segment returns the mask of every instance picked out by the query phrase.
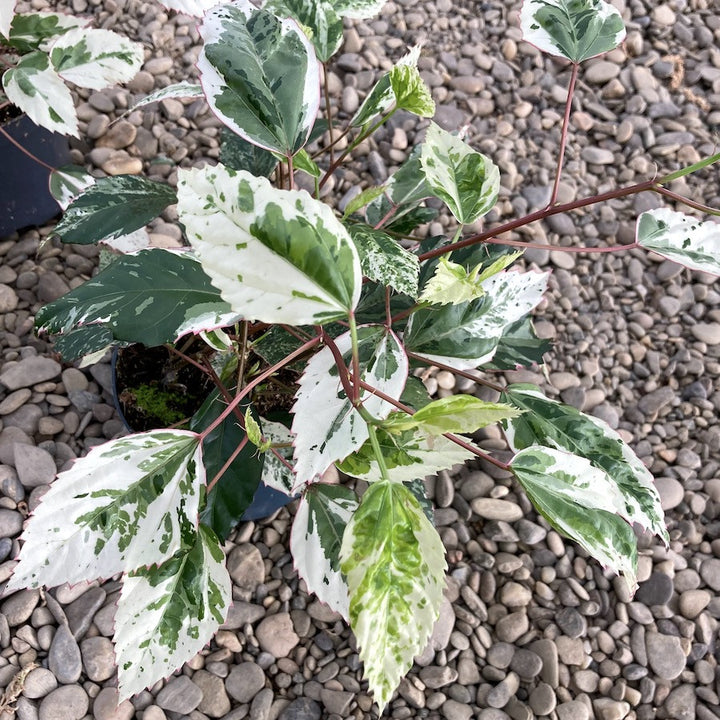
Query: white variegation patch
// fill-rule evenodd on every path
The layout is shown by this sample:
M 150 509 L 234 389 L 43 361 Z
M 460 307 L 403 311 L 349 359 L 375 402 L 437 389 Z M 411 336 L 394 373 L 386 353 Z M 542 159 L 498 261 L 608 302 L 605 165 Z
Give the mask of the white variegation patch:
M 292 430 L 295 435 L 295 465 L 296 477 L 293 492 L 300 490 L 307 484 L 316 481 L 334 461 L 342 459 L 361 446 L 369 436 L 367 424 L 345 395 L 332 352 L 326 347 L 310 360 L 300 381 L 295 403 L 292 409 L 294 416 Z M 394 333 L 385 333 L 380 326 L 359 329 L 368 333 L 366 343 L 377 343 L 370 363 L 361 369 L 362 380 L 392 398 L 399 399 L 406 383 L 408 371 L 408 361 L 401 343 Z M 366 410 L 376 418 L 385 418 L 394 407 L 389 403 L 363 390 L 360 397 Z M 351 349 L 350 333 L 345 333 L 335 340 L 338 350 L 345 356 Z
M 189 309 L 184 320 L 178 327 L 176 331 L 177 336 L 176 340 L 190 333 L 197 334 L 207 331 L 211 331 L 230 326 L 240 321 L 241 317 L 239 314 L 232 312 L 219 312 L 212 305 L 208 305 L 207 310 L 204 310 L 202 305 L 196 305 Z
M 246 319 L 269 323 L 312 324 L 344 317 L 355 307 L 360 297 L 362 276 L 358 254 L 347 232 L 328 206 L 314 199 L 305 191 L 277 190 L 264 178 L 258 178 L 244 171 L 235 172 L 220 166 L 179 171 L 178 192 L 178 212 L 190 242 L 200 258 L 204 270 L 232 308 Z
M 333 0 L 333 5 L 336 12 L 343 17 L 359 19 L 367 19 L 376 16 L 383 8 L 387 0 Z
M 358 504 L 352 492 L 342 487 L 316 485 L 305 494 L 299 504 L 292 528 L 290 547 L 296 569 L 305 582 L 309 591 L 315 593 L 319 599 L 341 615 L 349 623 L 349 594 L 347 585 L 340 570 L 339 553 L 344 530 Z
M 139 108 L 155 102 L 170 98 L 200 98 L 204 97 L 201 85 L 195 83 L 185 82 L 180 82 L 162 88 L 146 96 L 132 106 L 125 114 L 128 114 Z
M 161 4 L 168 9 L 184 14 L 190 15 L 194 17 L 201 17 L 209 10 L 224 0 L 160 0 Z
M 83 168 L 76 166 L 64 166 L 66 167 L 52 170 L 50 177 L 50 191 L 56 201 L 62 210 L 66 210 L 72 201 L 86 189 L 95 183 L 95 178 L 88 173 Z
M 141 45 L 130 41 L 118 34 L 105 29 L 81 29 L 77 28 L 69 31 L 58 38 L 53 44 L 50 50 L 50 57 L 54 68 L 63 79 L 81 87 L 99 90 L 111 85 L 130 81 L 140 69 L 144 60 L 144 53 Z
M 716 276 L 720 275 L 720 224 L 713 221 L 700 221 L 693 217 L 665 208 L 658 208 L 641 214 L 636 225 L 636 238 L 637 244 L 666 258 L 691 269 L 708 273 Z
M 113 440 L 91 450 L 86 457 L 76 460 L 71 469 L 60 474 L 35 511 L 23 535 L 24 544 L 19 555 L 19 562 L 7 586 L 9 590 L 89 581 L 161 562 L 173 555 L 181 546 L 182 531 L 197 527 L 200 486 L 206 482 L 198 434 L 186 431 L 157 430 Z
M 0 34 L 6 38 L 9 37 L 12 20 L 15 13 L 16 0 L 0 0 Z
M 293 450 L 292 446 L 293 436 L 289 429 L 281 423 L 261 418 L 261 427 L 264 438 L 274 444 L 280 444 L 286 446 L 278 448 L 274 451 L 270 450 L 265 453 L 261 479 L 264 484 L 288 495 L 292 494 L 292 489 L 294 482 L 294 472 L 277 456 L 279 455 L 292 465 Z
M 152 685 L 160 679 L 169 675 L 200 652 L 226 618 L 232 599 L 232 583 L 225 565 L 225 557 L 216 535 L 204 526 L 200 526 L 193 546 L 157 567 L 143 568 L 125 577 L 116 613 L 114 641 L 118 672 L 118 703 Z
M 46 54 L 38 51 L 24 56 L 15 67 L 6 71 L 2 76 L 3 87 L 9 100 L 29 116 L 33 122 L 53 132 L 79 137 L 78 124 L 72 97 L 70 91 L 62 79 L 50 65 L 50 60 Z

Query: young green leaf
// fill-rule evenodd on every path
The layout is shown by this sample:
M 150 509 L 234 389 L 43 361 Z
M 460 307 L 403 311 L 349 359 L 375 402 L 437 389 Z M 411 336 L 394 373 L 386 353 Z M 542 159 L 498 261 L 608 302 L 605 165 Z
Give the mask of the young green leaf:
M 556 448 L 586 459 L 607 477 L 603 483 L 612 489 L 613 509 L 631 523 L 637 523 L 669 542 L 659 497 L 651 474 L 621 437 L 605 423 L 576 409 L 549 399 L 534 385 L 510 385 L 502 397 L 524 412 L 506 422 L 506 434 L 512 447 L 523 449 L 535 444 Z
M 178 214 L 205 270 L 230 306 L 249 320 L 297 325 L 323 323 L 347 317 L 359 301 L 362 276 L 357 252 L 347 232 L 327 205 L 312 198 L 307 192 L 275 189 L 266 178 L 257 178 L 244 171 L 235 172 L 220 165 L 201 169 L 180 170 L 178 184 Z
M 318 58 L 322 63 L 327 62 L 339 49 L 343 41 L 343 24 L 341 18 L 328 0 L 269 0 L 263 7 L 280 18 L 294 18 L 306 32 L 315 49 Z
M 114 643 L 118 668 L 118 703 L 169 675 L 199 652 L 225 620 L 232 600 L 232 583 L 225 565 L 225 558 L 217 536 L 201 524 L 189 547 L 185 547 L 159 566 L 141 567 L 124 579 L 115 617 Z
M 342 572 L 346 575 L 350 596 L 350 623 L 358 643 L 366 677 L 381 713 L 402 678 L 413 664 L 413 659 L 425 646 L 439 612 L 446 569 L 444 547 L 437 532 L 425 515 L 418 501 L 410 490 L 400 483 L 379 482 L 370 486 L 345 530 L 340 554 Z
M 395 65 L 389 72 L 390 84 L 394 95 L 397 108 L 410 112 L 420 117 L 427 118 L 432 117 L 435 113 L 435 104 L 429 88 L 424 81 L 415 65 L 405 63 Z
M 419 263 L 417 256 L 403 248 L 395 239 L 380 231 L 363 224 L 355 224 L 346 226 L 359 254 L 363 275 L 383 285 L 391 287 L 398 292 L 413 298 L 417 296 L 418 289 Z
M 144 61 L 144 53 L 141 45 L 130 41 L 122 36 L 109 30 L 97 29 L 75 28 L 70 30 L 54 41 L 50 50 L 50 58 L 53 66 L 60 77 L 80 87 L 98 90 L 114 84 L 127 82 L 133 78 L 140 69 Z
M 330 485 L 317 483 L 308 487 L 299 504 L 292 528 L 290 547 L 296 569 L 305 582 L 309 591 L 315 593 L 319 599 L 348 620 L 349 616 L 349 595 L 347 585 L 341 573 L 339 555 L 344 531 L 358 505 L 357 497 L 351 489 L 340 485 Z
M 0 33 L 8 38 L 8 44 L 23 54 L 36 50 L 47 51 L 55 39 L 72 29 L 85 27 L 88 23 L 87 19 L 75 17 L 69 14 L 40 11 L 36 11 L 29 13 L 19 13 L 13 16 L 10 10 L 12 25 L 8 24 L 9 32 L 3 32 L 0 27 Z M 0 19 L 6 12 L 7 0 L 0 4 Z
M 245 424 L 245 430 L 249 441 L 262 452 L 264 452 L 269 448 L 269 443 L 264 442 L 261 427 L 252 415 L 251 409 L 248 407 L 245 412 L 244 418 Z
M 66 210 L 72 201 L 85 190 L 96 182 L 96 178 L 90 175 L 83 167 L 71 165 L 67 165 L 52 170 L 50 174 L 49 186 L 50 192 L 62 210 Z
M 524 39 L 544 52 L 578 63 L 616 48 L 625 38 L 625 28 L 619 11 L 605 0 L 524 0 L 521 12 L 521 27 Z
M 525 316 L 540 302 L 547 285 L 549 273 L 504 271 L 491 276 L 481 283 L 486 295 L 473 301 L 456 305 L 432 306 L 418 310 L 411 317 L 404 338 L 407 349 L 432 361 L 437 360 L 456 369 L 465 370 L 476 368 L 492 359 L 505 329 Z
M 295 477 L 292 468 L 293 451 L 292 444 L 294 437 L 288 428 L 284 423 L 261 418 L 261 425 L 263 435 L 273 448 L 264 454 L 261 482 L 267 486 L 287 495 L 291 495 Z
M 211 283 L 197 259 L 188 253 L 179 253 L 156 248 L 131 255 L 121 256 L 90 280 L 58 299 L 42 307 L 36 316 L 36 326 L 39 332 L 66 333 L 83 326 L 98 325 L 109 329 L 115 341 L 138 342 L 152 346 L 174 341 L 185 334 L 226 326 L 235 322 L 239 318 L 221 298 L 219 292 Z
M 320 104 L 320 66 L 312 46 L 295 21 L 278 19 L 269 11 L 257 8 L 248 0 L 236 0 L 230 4 L 220 4 L 208 12 L 200 30 L 204 43 L 197 65 L 203 90 L 214 113 L 227 126 L 250 142 L 286 156 L 295 154 L 307 141 Z
M 473 150 L 462 140 L 441 128 L 436 123 L 430 123 L 422 148 L 421 163 L 425 178 L 434 195 L 444 201 L 458 222 L 462 224 L 473 223 L 492 209 L 497 200 L 500 186 L 500 176 L 498 167 L 487 157 Z
M 385 186 L 371 186 L 361 192 L 351 200 L 348 203 L 343 214 L 343 221 L 361 209 L 380 196 L 385 192 Z
M 369 436 L 366 422 L 345 395 L 331 348 L 325 347 L 308 362 L 306 370 L 300 381 L 295 404 L 292 409 L 294 416 L 292 430 L 295 435 L 295 468 L 296 472 L 295 491 L 316 480 L 334 462 L 343 458 L 361 446 Z M 358 337 L 361 377 L 369 385 L 396 399 L 401 395 L 407 378 L 408 362 L 401 343 L 395 334 L 387 331 L 385 326 L 358 327 Z M 366 390 L 359 395 L 366 410 L 375 417 L 386 418 L 393 406 Z M 346 364 L 350 367 L 351 333 L 346 333 L 336 339 L 337 349 L 343 354 Z
M 52 67 L 48 55 L 40 51 L 34 51 L 22 57 L 15 67 L 6 70 L 2 76 L 2 84 L 9 101 L 25 112 L 33 122 L 53 132 L 79 137 L 77 118 L 70 90 Z
M 200 439 L 196 433 L 184 431 L 158 430 L 116 439 L 94 448 L 84 457 L 75 461 L 71 469 L 60 474 L 35 511 L 24 533 L 24 544 L 19 555 L 19 562 L 7 587 L 12 589 L 80 583 L 163 562 L 180 549 L 183 535 L 195 531 L 201 487 L 205 482 Z
M 445 433 L 472 433 L 485 426 L 520 415 L 520 411 L 508 404 L 484 401 L 470 395 L 455 395 L 433 401 L 421 408 L 413 416 L 398 412 L 390 415 L 383 425 L 390 432 L 401 431 L 416 428 L 426 435 L 441 435 Z
M 141 176 L 122 175 L 113 177 L 99 178 L 73 201 L 55 228 L 55 232 L 63 242 L 78 244 L 90 244 L 106 239 L 111 239 L 128 234 L 142 227 L 155 218 L 169 205 L 175 203 L 177 199 L 174 189 L 167 184 L 150 180 Z
M 702 222 L 691 216 L 665 208 L 659 208 L 642 213 L 638 219 L 636 233 L 638 245 L 654 252 L 668 259 L 692 269 L 720 276 L 720 224 L 712 221 Z
M 314 162 L 308 153 L 303 148 L 293 157 L 293 163 L 294 169 L 303 171 L 312 177 L 318 179 L 322 176 L 322 172 L 318 165 Z
M 391 434 L 379 428 L 377 434 L 380 447 L 386 466 L 388 479 L 393 482 L 411 482 L 463 463 L 475 456 L 473 454 L 445 437 L 430 436 L 414 430 Z M 337 464 L 338 469 L 347 474 L 370 482 L 382 480 L 382 476 L 371 444 L 368 440 L 359 449 Z
M 533 445 L 519 452 L 512 460 L 511 469 L 535 506 L 552 527 L 576 542 L 597 560 L 617 573 L 622 573 L 632 592 L 637 586 L 637 550 L 636 539 L 631 526 L 615 513 L 623 499 L 607 474 L 590 463 L 587 459 L 561 450 Z

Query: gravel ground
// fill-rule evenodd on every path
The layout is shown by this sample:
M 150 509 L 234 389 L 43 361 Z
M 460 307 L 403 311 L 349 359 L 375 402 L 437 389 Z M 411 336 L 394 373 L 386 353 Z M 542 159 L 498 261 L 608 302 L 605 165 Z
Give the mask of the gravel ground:
M 640 588 L 636 596 L 538 518 L 517 485 L 491 465 L 470 467 L 428 481 L 450 565 L 447 598 L 431 641 L 386 711 L 393 718 L 607 720 L 715 720 L 720 717 L 718 622 L 720 614 L 720 431 L 715 422 L 720 405 L 720 297 L 711 278 L 633 251 L 623 255 L 571 254 L 535 249 L 526 254 L 530 263 L 552 268 L 551 289 L 537 316 L 538 332 L 556 343 L 545 372 L 516 371 L 506 379 L 539 382 L 549 394 L 605 420 L 628 440 L 656 476 L 672 539 L 669 549 L 641 536 Z M 353 639 L 340 618 L 303 591 L 287 549 L 291 511 L 283 510 L 268 521 L 241 525 L 227 546 L 235 603 L 226 624 L 209 647 L 169 679 L 117 707 L 111 641 L 118 582 L 16 593 L 0 603 L 0 717 L 23 720 L 203 720 L 207 718 L 304 720 L 376 717 Z M 520 41 L 516 3 L 397 0 L 375 20 L 347 24 L 346 42 L 328 79 L 339 113 L 352 114 L 377 75 L 420 39 L 426 42 L 421 68 L 438 104 L 437 122 L 454 130 L 468 123 L 471 142 L 501 166 L 503 189 L 492 223 L 544 206 L 549 198 L 569 70 Z M 715 150 L 715 131 L 720 121 L 720 19 L 709 0 L 675 0 L 665 4 L 618 0 L 629 28 L 625 46 L 588 65 L 578 85 L 561 199 L 570 200 L 692 163 Z M 108 363 L 83 371 L 58 364 L 48 343 L 32 336 L 32 318 L 41 304 L 59 297 L 94 272 L 96 248 L 43 244 L 52 226 L 0 242 L 0 583 L 10 575 L 21 527 L 55 473 L 87 449 L 123 431 L 110 401 Z M 75 144 L 74 159 L 104 173 L 139 172 L 174 180 L 175 167 L 218 156 L 219 127 L 203 103 L 169 100 L 110 125 L 137 97 L 192 74 L 198 48 L 195 23 L 138 0 L 71 0 L 72 12 L 94 14 L 99 25 L 125 30 L 146 45 L 147 63 L 129 88 L 85 94 L 79 111 L 86 141 Z M 656 196 L 644 195 L 531 226 L 520 237 L 547 244 L 598 246 L 632 242 L 636 213 L 657 206 Z M 375 140 L 361 147 L 332 190 L 342 205 L 358 190 L 358 181 L 383 181 L 421 138 L 423 125 L 399 113 Z M 719 174 L 677 181 L 672 188 L 720 206 Z M 466 380 L 441 371 L 425 381 L 438 394 L 480 391 Z M 179 233 L 171 211 L 151 226 L 157 243 L 177 244 Z M 481 444 L 501 449 L 500 435 L 488 431 Z M 429 232 L 440 232 L 449 219 L 441 215 Z

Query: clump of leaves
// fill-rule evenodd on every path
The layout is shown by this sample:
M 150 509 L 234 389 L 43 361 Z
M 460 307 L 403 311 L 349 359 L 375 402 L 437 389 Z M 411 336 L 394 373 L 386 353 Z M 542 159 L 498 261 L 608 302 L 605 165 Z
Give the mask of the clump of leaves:
M 535 386 L 498 386 L 486 371 L 541 364 L 549 346 L 535 335 L 530 317 L 547 288 L 548 272 L 523 271 L 516 264 L 526 243 L 512 238 L 511 231 L 554 214 L 643 191 L 670 195 L 666 183 L 718 160 L 718 155 L 673 173 L 560 206 L 557 202 L 572 96 L 581 61 L 616 48 L 625 35 L 620 14 L 605 0 L 525 0 L 521 17 L 525 39 L 571 64 L 572 71 L 554 188 L 547 208 L 476 234 L 464 231 L 497 202 L 501 175 L 493 162 L 454 134 L 430 123 L 423 143 L 383 186 L 367 189 L 351 202 L 342 218 L 319 199 L 327 182 L 358 145 L 400 109 L 427 119 L 435 108 L 417 69 L 417 48 L 379 79 L 345 127 L 331 116 L 318 121 L 322 67 L 341 46 L 342 17 L 367 17 L 379 12 L 384 0 L 274 0 L 261 9 L 244 0 L 212 7 L 202 0 L 170 0 L 171 7 L 202 16 L 199 86 L 182 82 L 145 99 L 202 95 L 227 128 L 222 164 L 178 171 L 178 191 L 142 178 L 102 178 L 76 197 L 56 230 L 64 241 L 92 243 L 133 233 L 173 202 L 191 250 L 146 249 L 118 258 L 91 280 L 38 312 L 37 327 L 55 335 L 68 357 L 89 356 L 114 343 L 165 344 L 196 332 L 215 352 L 204 368 L 216 386 L 185 431 L 165 429 L 127 436 L 94 449 L 59 477 L 30 521 L 10 590 L 125 574 L 115 631 L 121 699 L 167 675 L 201 649 L 224 619 L 232 595 L 221 547 L 261 483 L 300 499 L 290 538 L 295 565 L 308 588 L 349 622 L 358 640 L 366 676 L 381 710 L 426 643 L 440 608 L 446 563 L 421 478 L 477 457 L 511 472 L 548 523 L 636 587 L 637 559 L 634 524 L 668 540 L 653 479 L 629 447 L 603 422 L 547 398 Z M 715 225 L 666 210 L 652 210 L 639 217 L 636 244 L 693 268 L 720 274 L 720 233 Z M 499 392 L 495 403 L 467 395 L 431 400 L 411 370 L 422 366 L 448 369 Z M 478 428 L 501 422 L 515 455 L 509 463 L 483 451 L 470 438 Z M 258 415 L 255 392 L 273 385 L 279 394 L 294 393 L 291 423 Z M 425 238 L 423 224 L 435 215 L 427 199 L 441 199 L 458 223 L 453 237 Z M 325 485 L 323 475 L 333 464 L 369 484 L 362 496 L 346 485 Z M 295 189 L 296 172 L 309 173 L 315 193 Z M 326 131 L 330 144 L 320 149 L 315 139 Z M 297 384 L 286 368 L 302 370 Z M 340 137 L 349 139 L 343 152 L 335 146 Z

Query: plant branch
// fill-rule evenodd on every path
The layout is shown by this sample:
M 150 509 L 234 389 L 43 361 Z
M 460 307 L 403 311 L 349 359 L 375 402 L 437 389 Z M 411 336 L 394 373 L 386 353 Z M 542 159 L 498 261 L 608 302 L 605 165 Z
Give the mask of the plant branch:
M 325 104 L 326 118 L 328 123 L 329 143 L 329 155 L 330 163 L 333 164 L 335 160 L 334 148 L 332 107 L 328 87 L 328 81 L 327 62 L 322 63 L 324 83 Z
M 242 389 L 244 376 L 247 359 L 247 344 L 249 328 L 249 322 L 244 320 L 241 326 L 241 337 L 238 346 L 240 353 L 238 360 L 237 383 L 236 389 L 239 393 Z
M 505 391 L 504 387 L 490 381 L 475 376 L 467 372 L 453 368 L 450 366 L 434 360 L 430 360 L 424 357 L 408 351 L 406 351 L 409 358 L 417 360 L 440 369 L 448 371 L 477 383 L 481 384 L 501 393 Z
M 352 352 L 352 390 L 353 388 L 352 403 L 356 408 L 360 402 L 360 387 L 358 383 L 360 377 L 359 352 L 357 326 L 354 314 L 351 310 L 349 317 L 349 323 Z
M 350 381 L 351 374 L 334 340 L 322 329 L 322 337 L 323 341 L 330 350 L 336 363 L 341 384 L 346 395 L 353 404 L 354 391 L 353 386 Z
M 552 192 L 548 207 L 552 207 L 556 203 L 557 199 L 567 143 L 570 117 L 575 87 L 578 75 L 579 67 L 579 63 L 573 63 L 572 69 L 572 73 L 568 89 L 568 93 L 563 121 L 556 174 Z
M 209 374 L 207 366 L 203 365 L 176 348 L 170 343 L 166 343 L 165 346 L 170 353 L 174 354 L 180 358 L 185 362 L 195 367 L 205 374 Z
M 207 485 L 206 492 L 209 493 L 217 483 L 248 443 L 247 434 L 238 445 L 219 471 L 217 473 L 210 483 Z
M 12 137 L 1 125 L 0 127 L 0 132 L 7 140 L 28 157 L 30 158 L 50 172 L 54 172 L 55 168 L 51 166 L 33 154 Z
M 697 210 L 711 215 L 720 216 L 720 211 L 711 207 L 687 198 L 664 187 L 659 186 L 654 189 L 658 194 Z
M 513 240 L 504 240 L 496 238 L 487 238 L 483 242 L 491 244 L 496 244 L 522 248 L 527 249 L 542 249 L 552 251 L 575 253 L 608 253 L 626 251 L 637 247 L 637 243 L 633 243 L 625 245 L 621 245 L 602 247 L 585 247 L 569 246 L 567 247 L 555 245 L 551 245 Z
M 293 190 L 295 186 L 294 175 L 293 158 L 292 154 L 289 154 L 285 157 L 287 158 L 289 181 L 288 179 L 289 189 Z

